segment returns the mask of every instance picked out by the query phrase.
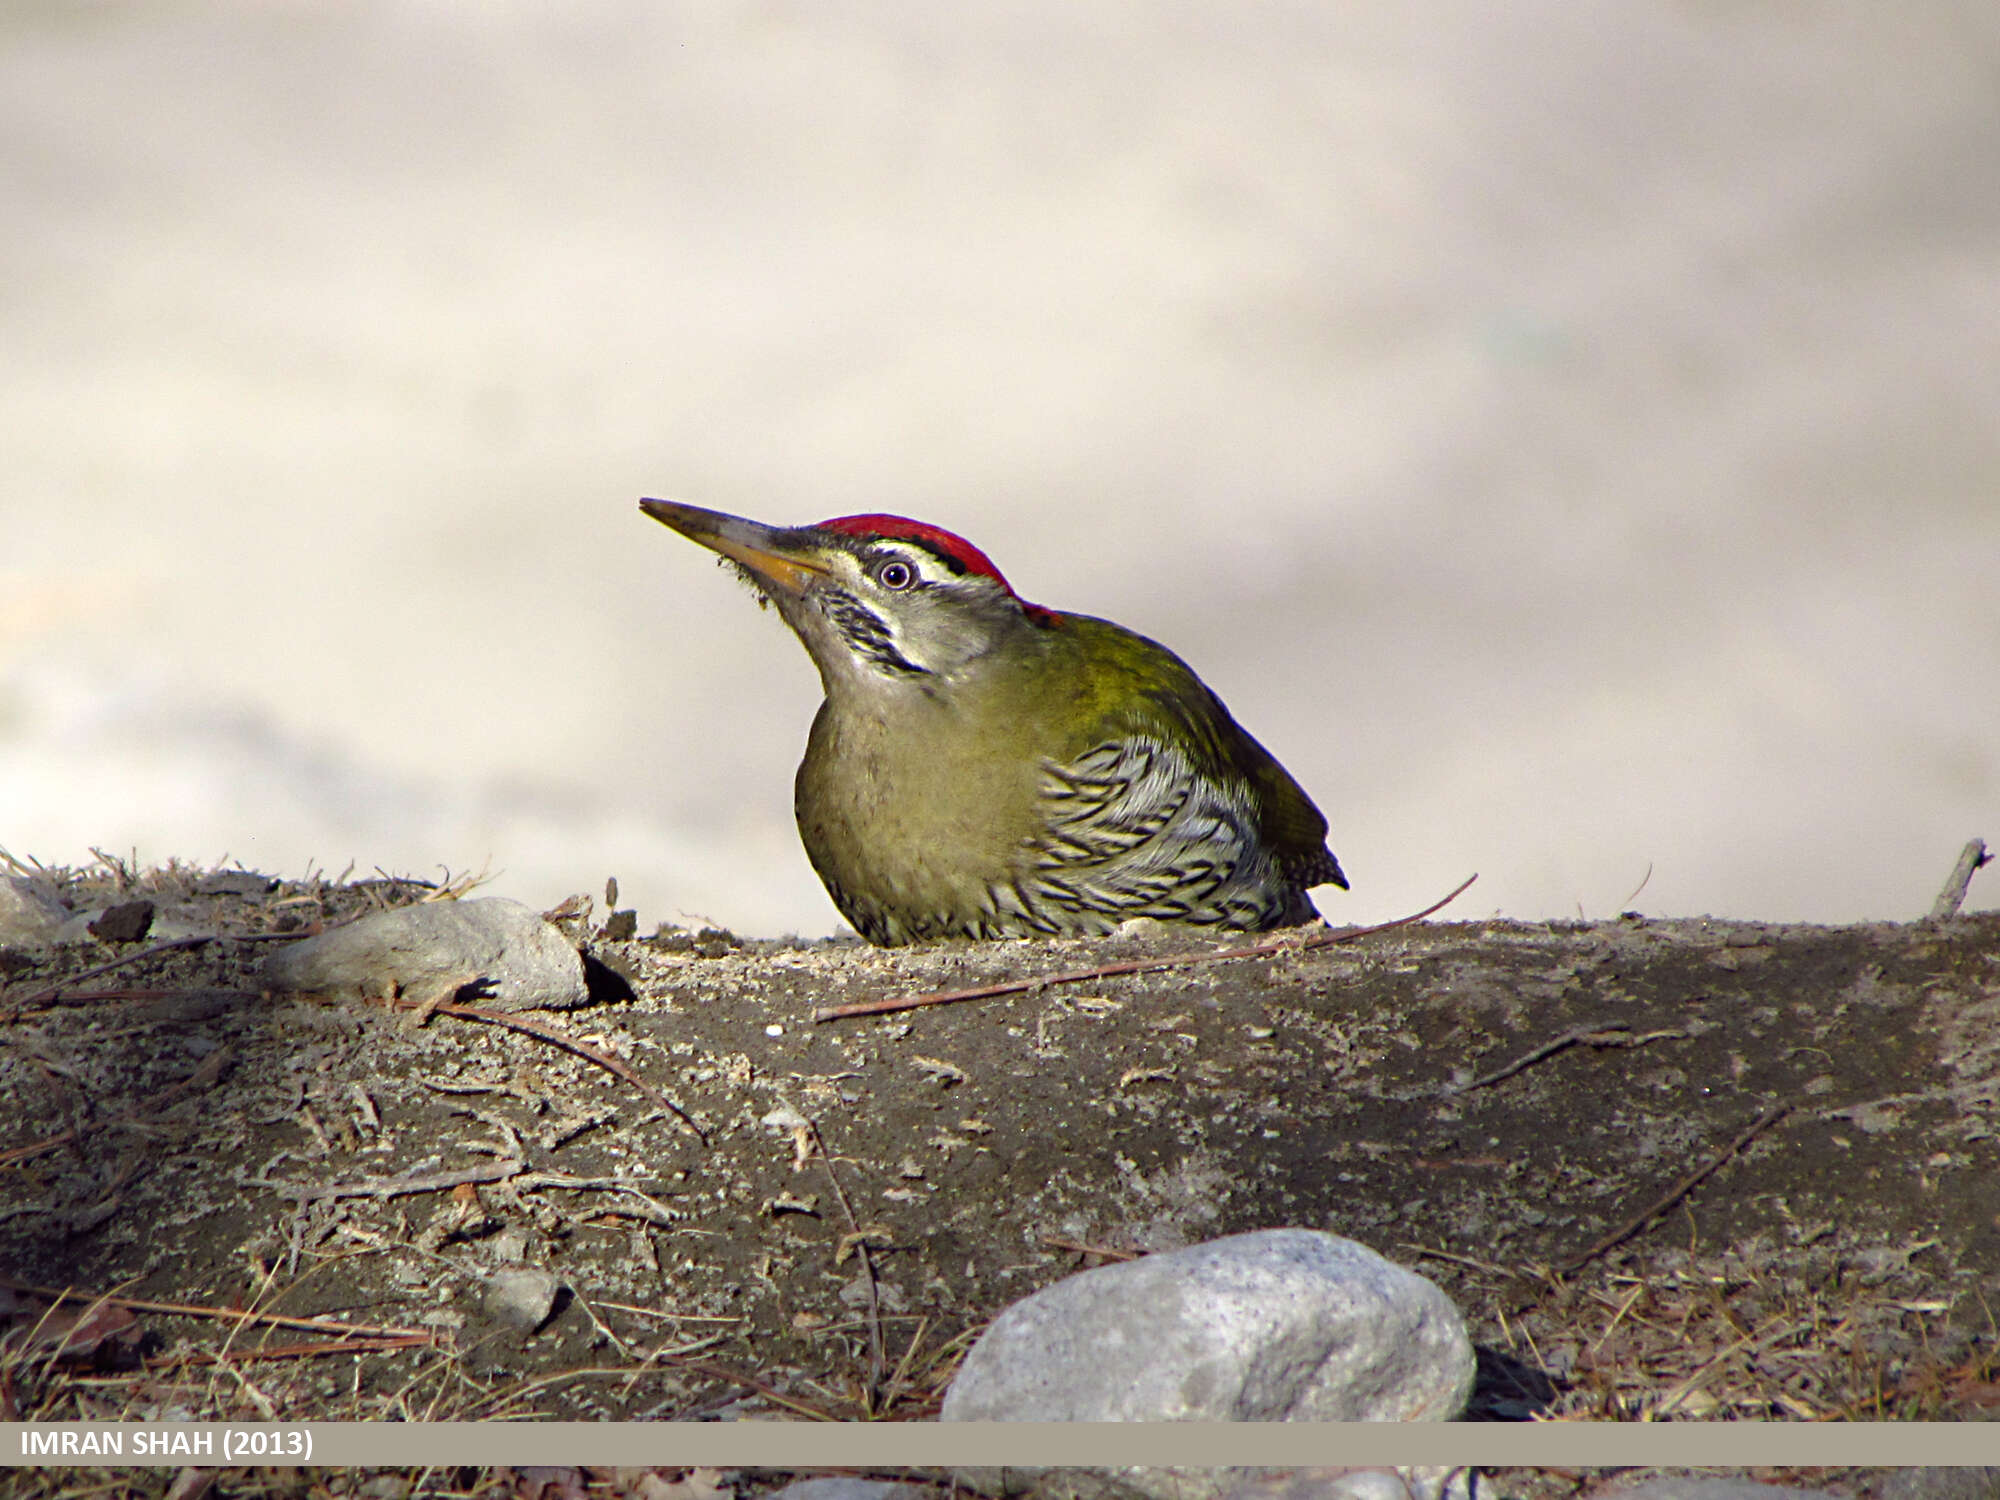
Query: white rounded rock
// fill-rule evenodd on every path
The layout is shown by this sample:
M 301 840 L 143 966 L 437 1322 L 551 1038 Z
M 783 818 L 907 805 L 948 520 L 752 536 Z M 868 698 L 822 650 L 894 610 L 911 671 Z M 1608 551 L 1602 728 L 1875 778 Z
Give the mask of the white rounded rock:
M 1459 1416 L 1473 1388 L 1475 1356 L 1459 1311 L 1435 1284 L 1348 1239 L 1302 1228 L 1249 1233 L 1080 1273 L 1008 1307 L 973 1347 L 943 1404 L 943 1421 L 1444 1421 Z

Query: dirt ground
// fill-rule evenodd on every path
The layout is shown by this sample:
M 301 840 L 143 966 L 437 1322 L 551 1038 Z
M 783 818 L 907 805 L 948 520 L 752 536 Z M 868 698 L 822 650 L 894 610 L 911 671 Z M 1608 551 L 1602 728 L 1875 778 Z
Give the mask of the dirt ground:
M 261 883 L 109 865 L 40 877 L 75 911 L 146 897 L 157 909 L 147 938 L 0 955 L 0 1331 L 0 1418 L 929 1418 L 968 1340 L 1004 1305 L 1084 1266 L 1257 1228 L 1294 1224 L 1348 1235 L 1437 1280 L 1463 1308 L 1482 1357 L 1474 1418 L 1992 1418 L 2000 1406 L 2000 912 L 1928 926 L 1803 927 L 1716 920 L 1423 924 L 1331 945 L 1063 983 L 877 1017 L 814 1020 L 827 1007 L 1217 949 L 1188 933 L 881 950 L 673 931 L 640 940 L 582 918 L 598 1003 L 529 1020 L 600 1055 L 462 1014 L 282 999 L 263 992 L 259 967 L 278 942 L 376 907 L 447 895 L 412 881 Z M 531 1331 L 495 1299 L 497 1270 L 545 1270 L 558 1289 L 551 1317 Z M 115 1299 L 50 1305 L 51 1289 Z

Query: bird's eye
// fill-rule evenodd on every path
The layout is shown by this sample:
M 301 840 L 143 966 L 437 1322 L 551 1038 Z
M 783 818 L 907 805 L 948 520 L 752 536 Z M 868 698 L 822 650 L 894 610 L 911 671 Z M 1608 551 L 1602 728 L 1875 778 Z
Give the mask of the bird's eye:
M 876 581 L 883 587 L 892 591 L 907 590 L 916 580 L 916 573 L 909 563 L 898 560 L 891 560 L 880 564 L 875 573 Z

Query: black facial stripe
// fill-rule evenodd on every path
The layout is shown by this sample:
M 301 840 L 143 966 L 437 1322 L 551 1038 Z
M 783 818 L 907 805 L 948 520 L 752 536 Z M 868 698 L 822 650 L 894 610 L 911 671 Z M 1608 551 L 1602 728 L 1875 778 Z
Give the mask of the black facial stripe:
M 909 660 L 895 648 L 893 635 L 884 621 L 857 598 L 843 591 L 828 591 L 821 598 L 821 608 L 854 652 L 887 672 L 912 676 L 930 675 L 927 669 Z

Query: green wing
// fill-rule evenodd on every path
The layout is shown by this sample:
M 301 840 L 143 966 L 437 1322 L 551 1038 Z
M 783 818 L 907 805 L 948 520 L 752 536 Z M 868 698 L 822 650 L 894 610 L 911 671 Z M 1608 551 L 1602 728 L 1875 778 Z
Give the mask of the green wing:
M 1239 725 L 1222 702 L 1177 655 L 1157 643 L 1110 622 L 1083 616 L 1066 616 L 1063 623 L 1090 662 L 1079 678 L 1096 688 L 1090 699 L 1076 706 L 1075 724 L 1089 727 L 1082 739 L 1096 742 L 1134 734 L 1164 739 L 1183 748 L 1199 773 L 1222 783 L 1243 786 L 1255 807 L 1261 839 L 1288 875 L 1303 888 L 1328 882 L 1346 889 L 1347 879 L 1326 844 L 1327 821 L 1293 777 L 1255 738 Z

